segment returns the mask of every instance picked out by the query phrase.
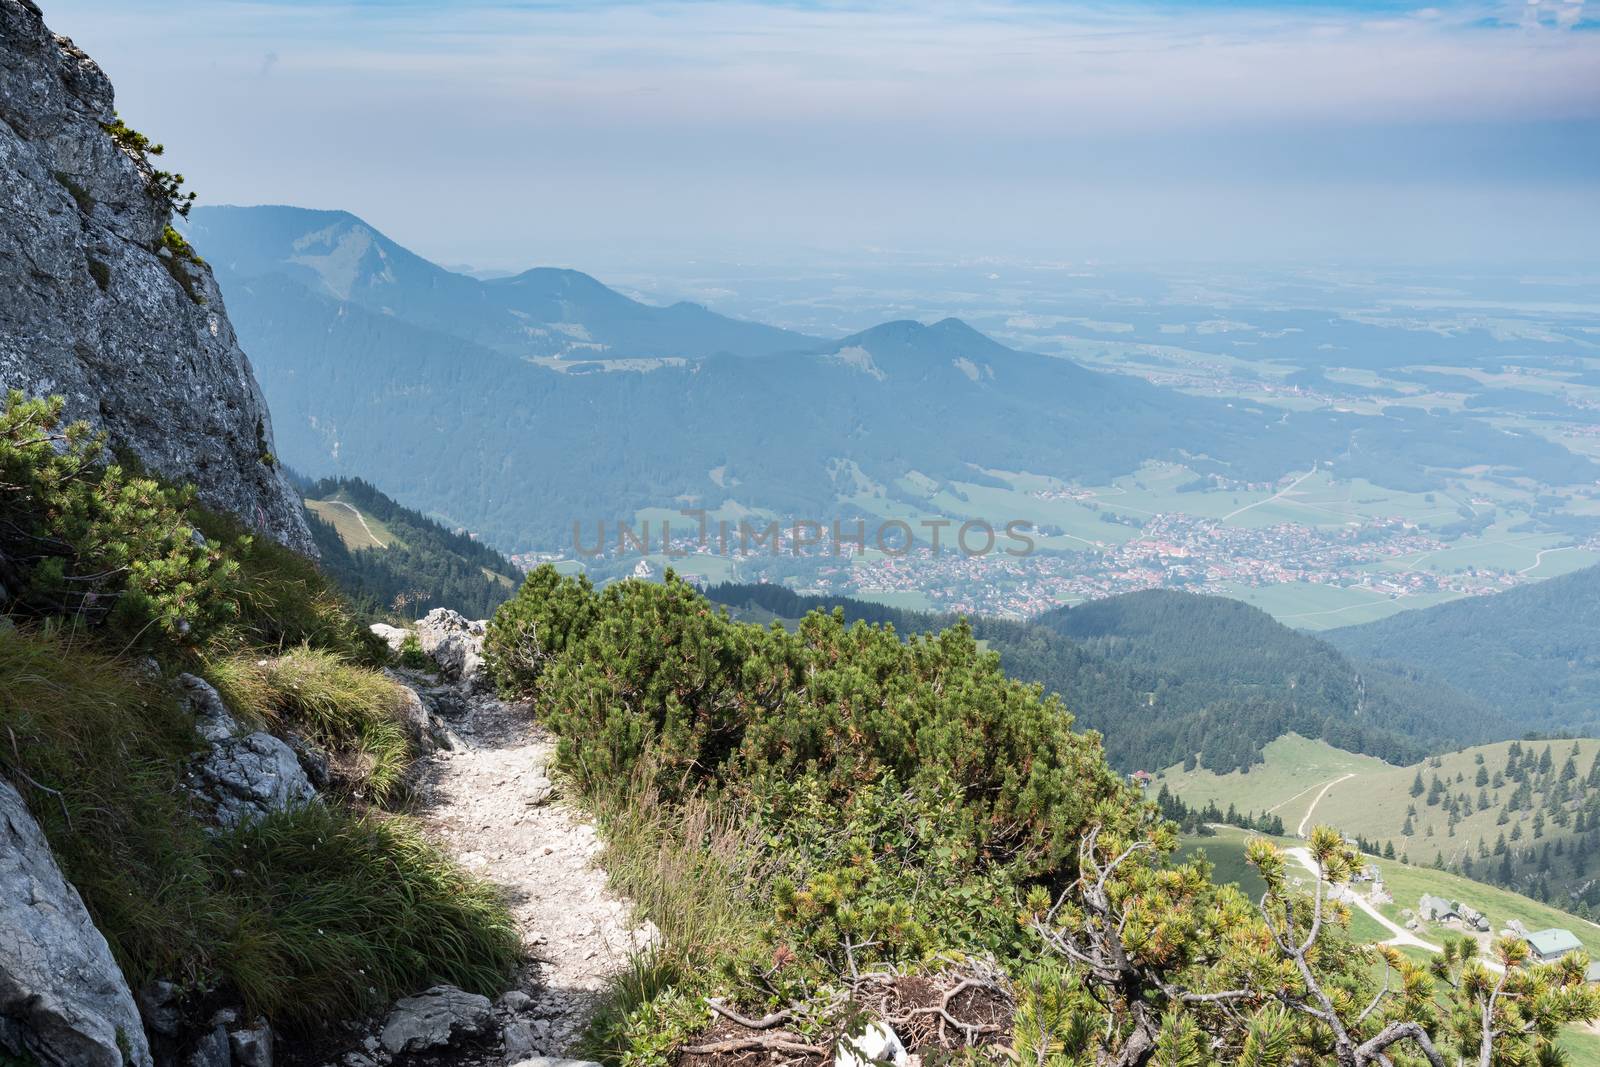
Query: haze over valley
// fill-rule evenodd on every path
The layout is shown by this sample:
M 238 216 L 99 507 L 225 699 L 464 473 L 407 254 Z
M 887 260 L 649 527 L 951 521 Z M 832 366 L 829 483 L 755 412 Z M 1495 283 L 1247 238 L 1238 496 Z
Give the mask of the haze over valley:
M 1025 617 L 1056 605 L 1157 586 L 1240 596 L 1294 625 L 1319 630 L 1550 577 L 1600 560 L 1600 436 L 1600 314 L 1581 275 L 1309 270 L 1203 271 L 995 261 L 952 265 L 892 254 L 844 266 L 634 276 L 625 294 L 582 272 L 541 268 L 482 280 L 431 264 L 346 212 L 199 207 L 187 230 L 217 271 L 275 410 L 284 459 L 305 474 L 359 476 L 524 560 L 564 560 L 601 576 L 669 565 L 707 580 L 768 580 L 920 608 Z M 950 550 L 953 533 L 972 521 L 1029 524 L 1030 555 Z M 823 543 L 779 550 L 739 537 L 740 523 L 762 533 L 773 521 L 790 541 L 799 524 L 821 526 Z M 422 431 L 395 441 L 377 431 L 394 420 Z M 943 552 L 931 550 L 934 530 L 948 529 Z

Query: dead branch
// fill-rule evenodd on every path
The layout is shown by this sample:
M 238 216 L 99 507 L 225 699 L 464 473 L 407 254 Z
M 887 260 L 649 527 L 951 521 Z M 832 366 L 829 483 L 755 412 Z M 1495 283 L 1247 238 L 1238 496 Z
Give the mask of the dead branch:
M 714 1012 L 741 1026 L 754 1030 L 770 1029 L 793 1018 L 793 1014 L 788 1008 L 769 1014 L 759 1019 L 750 1019 L 727 1007 L 716 998 L 707 998 L 707 1003 Z
M 701 1045 L 682 1047 L 682 1052 L 692 1054 L 716 1054 L 728 1052 L 767 1050 L 785 1051 L 817 1056 L 826 1056 L 825 1048 L 802 1042 L 792 1035 L 781 1033 L 724 1040 Z

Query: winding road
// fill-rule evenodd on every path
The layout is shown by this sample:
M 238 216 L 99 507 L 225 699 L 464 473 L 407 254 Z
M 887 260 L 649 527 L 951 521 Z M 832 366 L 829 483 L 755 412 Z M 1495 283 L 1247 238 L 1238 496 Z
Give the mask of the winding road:
M 1364 895 L 1352 891 L 1340 898 L 1360 909 L 1377 922 L 1392 935 L 1383 944 L 1414 947 L 1433 952 L 1442 952 L 1442 946 L 1424 940 L 1385 917 Z M 1314 877 L 1321 877 L 1318 868 L 1307 848 L 1293 847 L 1286 850 L 1288 855 L 1292 857 Z
M 1308 807 L 1305 814 L 1296 829 L 1296 836 L 1305 837 L 1306 833 L 1306 828 L 1318 804 L 1333 786 L 1356 776 L 1356 772 L 1350 772 L 1327 782 Z
M 1546 555 L 1561 552 L 1573 550 L 1580 546 L 1562 546 L 1564 547 L 1550 548 L 1537 550 L 1534 563 L 1518 571 L 1519 576 L 1528 574 L 1541 566 Z

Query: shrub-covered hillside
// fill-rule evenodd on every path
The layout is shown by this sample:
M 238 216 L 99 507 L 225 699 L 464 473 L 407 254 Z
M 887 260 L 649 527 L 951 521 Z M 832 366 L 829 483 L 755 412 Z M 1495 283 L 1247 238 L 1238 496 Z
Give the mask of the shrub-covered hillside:
M 441 980 L 490 993 L 504 981 L 519 951 L 499 897 L 424 844 L 410 822 L 386 809 L 399 798 L 401 777 L 418 750 L 404 718 L 407 692 L 374 669 L 384 651 L 308 560 L 195 506 L 192 496 L 108 462 L 99 442 L 84 427 L 61 425 L 61 402 L 9 396 L 0 412 L 0 733 L 0 775 L 17 788 L 133 989 L 154 978 L 175 984 L 182 1021 L 177 1042 L 219 1004 L 238 1004 L 289 1034 L 334 1021 Z M 259 798 L 224 795 L 212 761 L 226 716 L 275 752 L 288 752 L 269 735 L 291 738 L 306 758 L 328 768 L 319 799 L 275 802 L 261 819 L 232 815 Z M 206 684 L 214 684 L 227 708 L 206 704 Z
M 1264 747 L 1290 731 L 1323 739 L 1341 748 L 1407 763 L 1436 748 L 1509 734 L 1510 729 L 1493 710 L 1446 685 L 1419 685 L 1404 672 L 1357 665 L 1320 639 L 1292 630 L 1254 607 L 1224 598 L 1158 590 L 1118 596 L 1049 612 L 1026 622 L 979 618 L 970 621 L 975 635 L 1000 654 L 1005 671 L 1060 695 L 1082 724 L 1101 731 L 1111 763 L 1128 771 L 1186 763 L 1223 773 L 1260 763 Z M 903 632 L 925 632 L 949 625 L 954 619 L 843 598 L 804 596 L 771 584 L 717 586 L 707 595 L 731 606 L 792 620 L 811 610 L 841 608 L 849 619 L 892 624 Z
M 485 650 L 504 688 L 533 700 L 556 732 L 569 783 L 602 820 L 610 875 L 661 926 L 666 942 L 617 981 L 587 1040 L 593 1053 L 628 1066 L 708 1063 L 742 1053 L 754 1064 L 821 1063 L 863 1014 L 891 1024 L 916 1054 L 1059 1064 L 1339 1063 L 1345 1067 L 1488 1056 L 1487 1062 L 1531 1062 L 1550 1053 L 1562 1022 L 1600 1012 L 1600 996 L 1584 981 L 1581 958 L 1532 966 L 1520 941 L 1498 943 L 1492 965 L 1456 944 L 1432 971 L 1391 949 L 1358 947 L 1348 937 L 1348 912 L 1293 860 L 1262 839 L 1249 852 L 1267 890 L 1259 905 L 1211 880 L 1205 862 L 1177 859 L 1174 827 L 1107 765 L 1095 734 L 1079 734 L 1059 700 L 1006 676 L 965 623 L 904 640 L 891 628 L 846 624 L 841 614 L 808 613 L 793 630 L 735 622 L 670 573 L 663 584 L 629 580 L 598 589 L 541 566 L 492 621 Z M 1315 831 L 1303 861 L 1334 884 L 1348 878 L 1359 860 L 1333 831 Z
M 485 618 L 515 592 L 521 572 L 498 551 L 398 503 L 362 479 L 332 478 L 298 485 L 307 504 L 307 521 L 320 554 L 322 570 L 364 611 L 416 618 L 434 607 L 448 607 L 472 618 Z

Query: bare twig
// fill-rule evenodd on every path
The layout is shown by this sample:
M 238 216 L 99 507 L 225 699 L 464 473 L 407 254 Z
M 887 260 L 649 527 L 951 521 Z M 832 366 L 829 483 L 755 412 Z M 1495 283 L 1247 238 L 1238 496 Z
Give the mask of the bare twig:
M 714 998 L 707 998 L 707 1003 L 714 1012 L 746 1028 L 756 1030 L 770 1029 L 793 1018 L 793 1013 L 787 1009 L 769 1014 L 759 1019 L 750 1019 L 727 1007 Z
M 715 1054 L 719 1053 L 758 1050 L 777 1050 L 817 1056 L 826 1056 L 826 1050 L 822 1047 L 805 1043 L 790 1035 L 781 1033 L 718 1041 L 702 1045 L 684 1046 L 680 1051 L 691 1054 Z
M 14 731 L 8 725 L 7 730 L 16 763 L 9 767 L 10 772 L 24 780 L 31 787 L 55 797 L 60 807 L 69 832 L 73 829 L 70 815 L 64 795 L 61 791 L 44 785 L 33 778 L 21 769 L 21 759 L 19 747 Z

